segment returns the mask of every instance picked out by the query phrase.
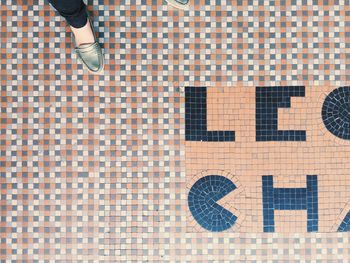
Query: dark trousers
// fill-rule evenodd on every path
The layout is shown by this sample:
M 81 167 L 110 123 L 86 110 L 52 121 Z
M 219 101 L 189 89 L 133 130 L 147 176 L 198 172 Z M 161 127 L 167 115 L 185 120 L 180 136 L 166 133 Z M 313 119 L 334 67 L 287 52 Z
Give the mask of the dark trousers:
M 48 1 L 59 13 L 59 14 L 67 20 L 68 24 L 75 28 L 80 28 L 87 24 L 87 17 L 86 6 L 83 1 L 84 0 L 48 0 Z

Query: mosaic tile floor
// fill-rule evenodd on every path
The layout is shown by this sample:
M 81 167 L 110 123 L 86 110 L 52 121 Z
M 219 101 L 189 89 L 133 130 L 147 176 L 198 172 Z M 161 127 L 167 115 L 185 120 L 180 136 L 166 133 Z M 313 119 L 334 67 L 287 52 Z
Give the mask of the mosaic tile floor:
M 0 60 L 1 101 L 0 125 L 0 262 L 280 262 L 350 262 L 350 0 L 324 1 L 299 0 L 265 1 L 261 0 L 233 1 L 195 0 L 189 11 L 179 11 L 160 1 L 88 1 L 100 42 L 104 49 L 106 62 L 104 75 L 90 76 L 76 60 L 70 35 L 62 18 L 43 0 L 0 0 Z

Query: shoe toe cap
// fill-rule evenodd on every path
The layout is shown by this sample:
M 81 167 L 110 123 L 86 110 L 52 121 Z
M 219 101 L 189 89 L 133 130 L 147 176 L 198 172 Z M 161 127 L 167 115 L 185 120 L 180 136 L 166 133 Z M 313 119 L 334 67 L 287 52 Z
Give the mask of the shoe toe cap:
M 92 71 L 98 71 L 100 70 L 102 66 L 100 60 L 99 62 L 99 58 L 95 58 L 94 60 L 91 60 L 88 62 L 87 63 L 88 68 Z
M 102 70 L 103 68 L 103 59 L 101 50 L 99 48 L 95 48 L 84 52 L 79 52 L 79 55 L 83 63 L 90 71 L 94 72 L 98 72 Z

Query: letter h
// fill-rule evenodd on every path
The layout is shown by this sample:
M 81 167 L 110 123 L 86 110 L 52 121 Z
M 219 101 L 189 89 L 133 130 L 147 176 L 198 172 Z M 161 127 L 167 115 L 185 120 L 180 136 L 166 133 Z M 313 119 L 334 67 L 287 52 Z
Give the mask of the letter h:
M 318 196 L 317 175 L 307 175 L 307 188 L 273 188 L 273 176 L 262 176 L 263 192 L 263 212 L 264 232 L 275 232 L 274 211 L 277 210 L 307 210 L 307 232 L 311 232 L 318 231 Z

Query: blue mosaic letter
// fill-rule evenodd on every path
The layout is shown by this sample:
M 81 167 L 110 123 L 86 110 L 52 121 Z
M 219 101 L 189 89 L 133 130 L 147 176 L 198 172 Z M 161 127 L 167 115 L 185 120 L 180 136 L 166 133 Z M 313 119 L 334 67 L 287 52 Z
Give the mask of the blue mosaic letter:
M 185 90 L 185 137 L 187 141 L 235 141 L 235 135 L 234 131 L 207 131 L 207 87 L 186 87 Z
M 223 231 L 230 228 L 236 221 L 237 217 L 221 206 L 217 204 L 219 200 L 231 192 L 236 189 L 236 187 L 233 182 L 225 177 L 216 175 L 209 175 L 198 180 L 191 188 L 188 197 L 188 202 L 189 208 L 193 216 L 199 225 L 210 231 L 217 232 Z
M 350 211 L 349 211 L 343 220 L 338 229 L 338 232 L 349 232 L 350 230 Z
M 306 132 L 301 130 L 285 130 L 287 131 L 278 130 L 278 108 L 291 108 L 291 97 L 305 97 L 305 86 L 288 86 L 286 87 L 256 87 L 256 141 L 306 141 Z
M 341 139 L 350 140 L 350 87 L 341 87 L 334 90 L 328 95 L 324 101 L 322 109 L 322 118 L 325 126 L 329 132 Z
M 274 210 L 307 210 L 307 232 L 313 232 L 318 230 L 318 196 L 317 175 L 307 175 L 307 188 L 273 188 L 273 176 L 262 176 L 263 192 L 263 212 L 264 232 L 275 232 L 274 217 Z

